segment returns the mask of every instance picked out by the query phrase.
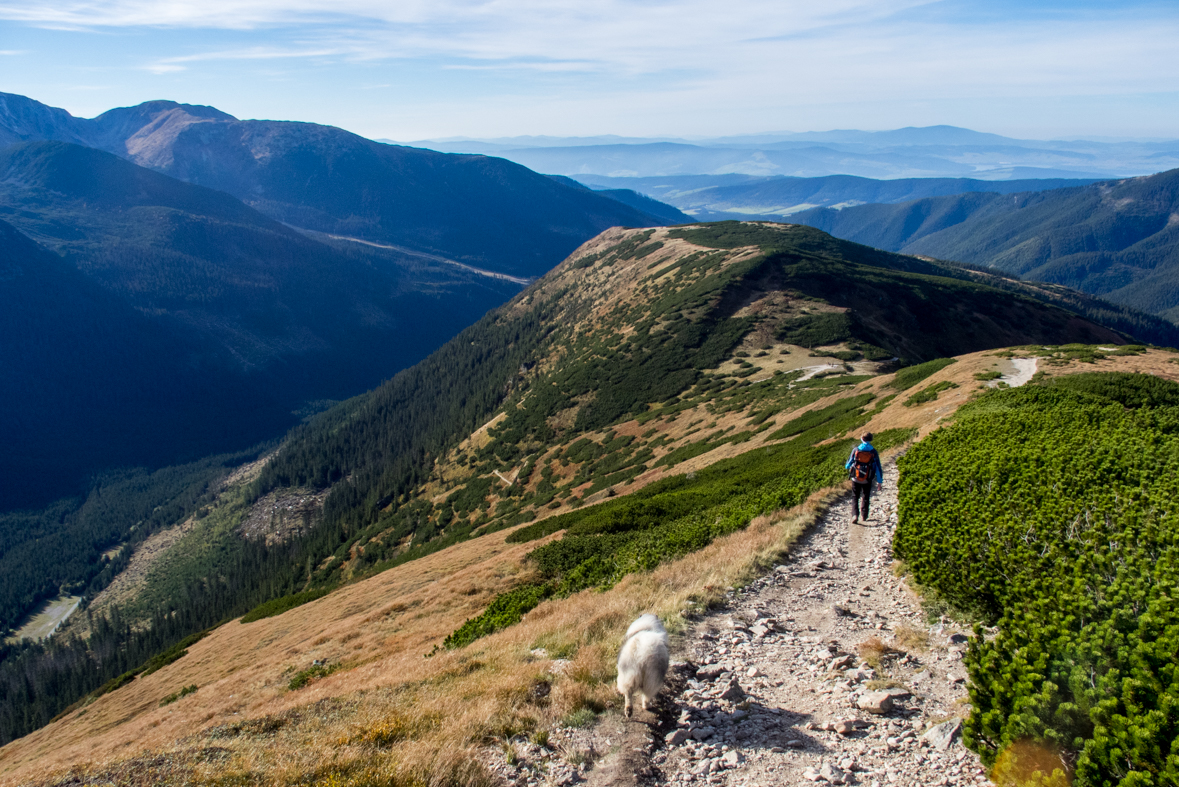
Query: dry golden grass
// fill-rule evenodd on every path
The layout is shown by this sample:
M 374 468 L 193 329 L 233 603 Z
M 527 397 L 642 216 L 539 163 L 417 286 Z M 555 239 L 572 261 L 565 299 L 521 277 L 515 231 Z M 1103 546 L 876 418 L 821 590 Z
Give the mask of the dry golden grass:
M 908 391 L 902 392 L 866 425 L 866 430 L 876 432 L 892 428 L 916 428 L 920 438 L 942 425 L 964 404 L 980 390 L 982 384 L 974 378 L 974 374 L 998 368 L 1009 372 L 1007 361 L 996 357 L 997 349 L 957 356 L 958 362 L 944 368 Z M 1179 364 L 1170 363 L 1177 354 L 1159 350 L 1150 350 L 1142 355 L 1112 357 L 1092 363 L 1076 361 L 1061 366 L 1051 366 L 1041 362 L 1036 369 L 1049 377 L 1084 372 L 1142 372 L 1179 382 Z M 937 399 L 918 406 L 904 407 L 903 401 L 917 390 L 941 381 L 952 381 L 960 387 L 940 392 Z M 857 387 L 857 392 L 874 391 L 880 399 L 896 392 L 887 387 L 894 377 L 886 375 L 866 382 Z
M 460 650 L 424 657 L 446 634 L 483 608 L 493 595 L 527 578 L 521 557 L 538 544 L 506 545 L 501 531 L 352 585 L 280 616 L 248 624 L 228 623 L 194 646 L 185 657 L 0 750 L 0 784 L 49 783 L 66 775 L 131 784 L 292 784 L 486 785 L 491 777 L 477 764 L 476 748 L 520 734 L 540 734 L 581 709 L 601 711 L 619 704 L 612 686 L 617 648 L 629 621 L 646 611 L 667 619 L 672 634 L 683 629 L 683 610 L 710 604 L 778 559 L 825 506 L 827 497 L 818 494 L 801 507 L 756 519 L 750 527 L 651 573 L 630 576 L 607 592 L 588 591 L 567 599 L 545 602 L 518 624 Z M 315 659 L 344 668 L 293 692 L 285 687 L 292 674 Z M 194 682 L 200 691 L 161 708 L 159 698 Z M 530 651 L 543 646 L 550 655 L 539 660 Z M 550 692 L 533 691 L 538 682 L 549 683 Z

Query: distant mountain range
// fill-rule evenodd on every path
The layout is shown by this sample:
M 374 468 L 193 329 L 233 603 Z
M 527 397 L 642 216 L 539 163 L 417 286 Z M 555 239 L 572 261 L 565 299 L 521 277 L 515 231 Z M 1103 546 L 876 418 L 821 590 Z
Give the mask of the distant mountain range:
M 501 158 L 449 154 L 377 143 L 334 127 L 294 122 L 239 120 L 214 108 L 158 101 L 108 111 L 95 119 L 83 119 L 16 94 L 0 94 L 0 145 L 39 139 L 69 142 L 104 150 L 178 179 L 230 193 L 271 218 L 304 229 L 401 246 L 511 275 L 533 277 L 543 274 L 586 239 L 611 226 L 650 226 L 662 223 L 650 215 L 605 196 L 559 183 Z
M 542 172 L 571 176 L 652 177 L 736 174 L 768 176 L 820 177 L 830 175 L 852 175 L 871 178 L 974 178 L 990 180 L 1061 178 L 1099 179 L 1150 174 L 1179 166 L 1179 140 L 1153 141 L 1021 140 L 949 126 L 937 126 L 874 132 L 842 131 L 770 134 L 704 139 L 591 137 L 587 138 L 530 137 L 489 140 L 422 140 L 412 145 L 448 152 L 481 153 L 503 157 Z
M 1179 169 L 1155 175 L 1065 189 L 1014 194 L 972 193 L 923 199 L 894 205 L 876 204 L 834 210 L 823 207 L 793 215 L 791 221 L 814 226 L 846 239 L 889 250 L 972 263 L 1030 279 L 1063 285 L 1179 321 Z
M 845 175 L 805 178 L 779 176 L 765 177 L 732 174 L 728 175 L 692 175 L 638 178 L 616 178 L 594 175 L 580 175 L 579 181 L 608 194 L 621 188 L 630 189 L 666 202 L 691 215 L 694 220 L 778 220 L 815 207 L 843 208 L 868 203 L 897 203 L 928 197 L 974 192 L 991 192 L 1003 194 L 1081 186 L 1095 181 L 1083 179 L 984 180 L 963 178 L 912 178 L 881 180 Z

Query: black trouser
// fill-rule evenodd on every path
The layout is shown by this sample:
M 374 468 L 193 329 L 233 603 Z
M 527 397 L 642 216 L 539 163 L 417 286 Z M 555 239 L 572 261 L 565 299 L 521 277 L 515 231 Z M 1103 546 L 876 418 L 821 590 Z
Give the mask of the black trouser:
M 853 518 L 855 518 L 858 510 L 861 512 L 860 518 L 867 520 L 869 516 L 869 510 L 872 487 L 871 482 L 865 484 L 861 484 L 853 482 L 854 499 L 853 500 Z M 862 506 L 860 504 L 862 495 Z

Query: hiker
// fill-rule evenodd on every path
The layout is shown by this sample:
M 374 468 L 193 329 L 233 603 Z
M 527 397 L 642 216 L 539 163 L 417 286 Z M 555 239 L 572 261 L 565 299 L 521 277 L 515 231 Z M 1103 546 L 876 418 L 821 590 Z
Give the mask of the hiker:
M 882 489 L 883 474 L 878 452 L 871 444 L 873 433 L 867 432 L 861 436 L 862 442 L 853 450 L 845 466 L 853 483 L 853 523 L 859 523 L 861 516 L 864 521 L 868 521 L 873 478 L 874 476 L 877 492 Z M 862 496 L 862 509 L 860 502 Z

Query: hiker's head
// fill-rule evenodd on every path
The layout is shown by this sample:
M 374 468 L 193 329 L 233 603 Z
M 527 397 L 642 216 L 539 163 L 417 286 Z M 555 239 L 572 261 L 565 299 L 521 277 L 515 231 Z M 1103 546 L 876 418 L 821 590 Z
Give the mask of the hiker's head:
M 870 432 L 866 432 L 861 435 L 861 440 L 865 443 L 870 443 L 874 435 Z

